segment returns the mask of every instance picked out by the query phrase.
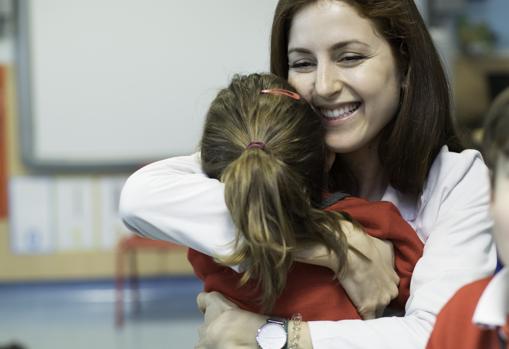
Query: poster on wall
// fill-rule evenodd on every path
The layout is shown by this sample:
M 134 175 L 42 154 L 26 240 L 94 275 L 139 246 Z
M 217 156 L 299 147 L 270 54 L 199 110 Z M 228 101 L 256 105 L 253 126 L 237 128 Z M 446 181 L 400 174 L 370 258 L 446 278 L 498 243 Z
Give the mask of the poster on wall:
M 94 177 L 14 176 L 9 179 L 9 223 L 11 239 L 11 250 L 16 254 L 27 254 L 31 255 L 106 250 L 113 250 L 121 238 L 130 233 L 120 219 L 118 209 L 120 193 L 126 178 L 121 176 L 108 176 Z
M 67 251 L 90 250 L 95 249 L 93 227 L 94 219 L 93 210 L 94 212 L 93 182 L 91 178 L 59 178 L 53 182 L 54 189 L 53 216 L 55 220 L 54 233 L 55 231 L 55 247 L 57 251 Z
M 99 180 L 101 209 L 100 220 L 101 230 L 100 249 L 109 249 L 114 248 L 119 240 L 124 236 L 133 233 L 130 233 L 122 222 L 119 213 L 119 202 L 121 190 L 126 180 L 124 177 L 104 177 Z
M 53 231 L 53 187 L 51 178 L 41 177 L 16 177 L 10 179 L 9 191 L 10 203 L 9 212 L 10 216 L 9 219 L 11 234 L 11 248 L 14 253 L 19 254 L 45 254 L 53 252 L 54 248 Z

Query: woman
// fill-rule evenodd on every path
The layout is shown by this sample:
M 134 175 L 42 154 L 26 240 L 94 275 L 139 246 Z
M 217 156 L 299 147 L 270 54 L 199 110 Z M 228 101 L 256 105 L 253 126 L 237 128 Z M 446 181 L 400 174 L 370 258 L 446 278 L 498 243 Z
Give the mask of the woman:
M 414 270 L 410 297 L 407 303 L 405 316 L 362 321 L 352 320 L 333 322 L 305 322 L 300 325 L 299 347 L 329 348 L 424 348 L 437 313 L 451 295 L 462 285 L 490 274 L 495 268 L 496 256 L 490 231 L 492 223 L 489 213 L 489 186 L 488 171 L 477 151 L 462 149 L 453 130 L 446 79 L 428 32 L 412 0 L 280 0 L 276 10 L 272 31 L 271 72 L 287 79 L 305 99 L 321 112 L 327 129 L 326 144 L 336 152 L 336 160 L 330 172 L 332 191 L 340 190 L 371 200 L 390 201 L 398 207 L 404 219 L 412 225 L 425 245 L 424 253 Z M 132 228 L 152 237 L 177 241 L 209 254 L 227 254 L 231 252 L 227 244 L 234 239 L 234 230 L 224 203 L 222 184 L 207 178 L 201 173 L 198 156 L 166 160 L 147 167 L 131 177 L 124 188 L 121 209 L 124 220 Z M 201 332 L 200 347 L 255 347 L 255 333 L 266 319 L 262 316 L 233 309 L 226 301 L 210 296 L 201 296 L 201 305 L 208 305 L 205 326 Z

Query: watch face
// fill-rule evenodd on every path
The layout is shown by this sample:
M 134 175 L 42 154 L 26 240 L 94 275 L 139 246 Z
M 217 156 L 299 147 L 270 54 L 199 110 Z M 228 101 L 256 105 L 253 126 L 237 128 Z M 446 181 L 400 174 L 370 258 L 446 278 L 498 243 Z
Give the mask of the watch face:
M 260 328 L 258 333 L 256 339 L 259 345 L 263 349 L 279 349 L 283 348 L 286 342 L 286 333 L 284 329 L 281 325 L 274 323 L 267 323 Z

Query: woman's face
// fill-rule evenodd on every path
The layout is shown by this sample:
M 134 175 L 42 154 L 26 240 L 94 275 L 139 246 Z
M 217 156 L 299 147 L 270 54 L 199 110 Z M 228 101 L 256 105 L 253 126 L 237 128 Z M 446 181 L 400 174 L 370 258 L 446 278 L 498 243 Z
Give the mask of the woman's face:
M 499 254 L 505 266 L 509 266 L 509 156 L 500 153 L 497 163 L 497 168 L 495 176 L 494 195 L 493 194 L 492 210 L 494 221 L 494 235 Z
M 345 2 L 334 0 L 322 0 L 305 7 L 296 14 L 292 22 L 289 33 L 288 54 L 289 69 L 288 80 L 306 100 L 310 102 L 320 113 L 327 128 L 326 143 L 335 152 L 344 154 L 358 151 L 369 145 L 395 114 L 399 104 L 400 88 L 400 78 L 395 59 L 389 44 L 377 31 L 373 23 L 368 19 L 360 17 L 354 8 Z

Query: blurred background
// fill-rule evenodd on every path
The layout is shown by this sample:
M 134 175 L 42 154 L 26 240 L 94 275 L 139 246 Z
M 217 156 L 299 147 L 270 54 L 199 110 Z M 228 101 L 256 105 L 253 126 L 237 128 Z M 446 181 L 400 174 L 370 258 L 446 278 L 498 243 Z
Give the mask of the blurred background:
M 129 0 L 0 0 L 0 348 L 133 348 L 147 346 L 154 348 L 191 348 L 197 339 L 196 331 L 201 321 L 194 299 L 201 288 L 186 260 L 185 249 L 169 244 L 148 244 L 133 239 L 118 217 L 118 197 L 123 184 L 128 175 L 146 163 L 170 156 L 192 153 L 196 149 L 206 108 L 217 91 L 236 73 L 268 70 L 268 40 L 275 0 L 217 0 L 213 1 Z M 509 0 L 416 0 L 440 52 L 450 80 L 455 118 L 466 143 L 473 148 L 478 147 L 483 118 L 491 101 L 509 82 Z

